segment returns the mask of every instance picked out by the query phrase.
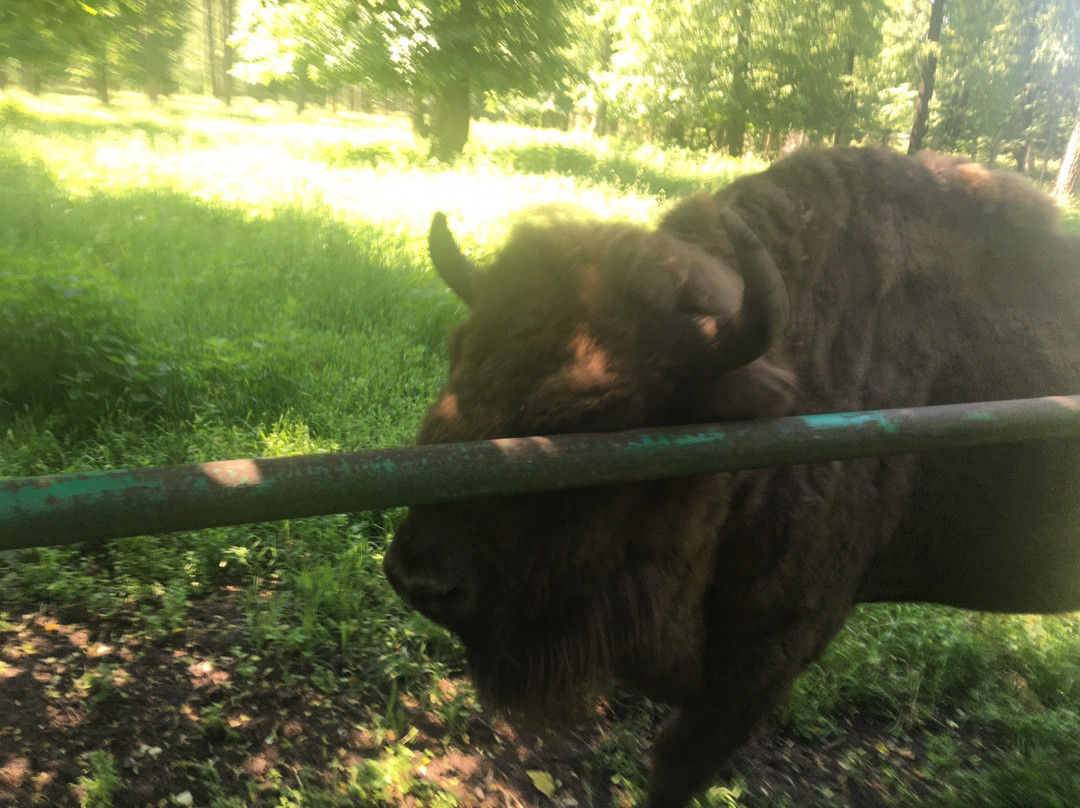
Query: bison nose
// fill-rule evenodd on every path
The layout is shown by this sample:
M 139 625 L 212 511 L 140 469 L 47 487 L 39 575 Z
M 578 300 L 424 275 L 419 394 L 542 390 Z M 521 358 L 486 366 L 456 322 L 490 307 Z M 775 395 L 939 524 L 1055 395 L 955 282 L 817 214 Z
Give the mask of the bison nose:
M 468 625 L 473 611 L 473 589 L 462 580 L 456 580 L 445 570 L 436 570 L 412 566 L 406 562 L 401 542 L 395 538 L 384 560 L 384 571 L 391 585 L 407 605 L 440 624 L 453 630 L 459 630 Z

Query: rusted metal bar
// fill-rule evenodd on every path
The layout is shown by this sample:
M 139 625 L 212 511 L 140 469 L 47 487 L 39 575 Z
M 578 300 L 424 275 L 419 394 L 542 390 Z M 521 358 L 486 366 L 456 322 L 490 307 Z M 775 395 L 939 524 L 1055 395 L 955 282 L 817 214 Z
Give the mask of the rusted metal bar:
M 280 458 L 234 460 L 177 466 L 0 480 L 0 550 L 78 542 L 469 498 L 582 487 L 693 474 L 919 452 L 1034 439 L 1080 438 L 1080 395 L 1035 399 L 790 417 L 769 421 L 741 422 L 610 433 L 535 437 Z

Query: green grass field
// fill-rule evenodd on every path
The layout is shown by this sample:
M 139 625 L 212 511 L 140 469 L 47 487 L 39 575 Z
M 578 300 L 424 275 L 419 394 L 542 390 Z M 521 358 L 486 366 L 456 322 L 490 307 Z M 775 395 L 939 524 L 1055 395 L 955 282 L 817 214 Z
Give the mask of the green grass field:
M 445 372 L 443 335 L 465 312 L 427 267 L 425 235 L 433 211 L 446 210 L 465 247 L 480 258 L 501 237 L 506 211 L 542 203 L 574 203 L 604 216 L 649 222 L 669 199 L 695 188 L 714 187 L 763 164 L 600 142 L 587 137 L 478 123 L 464 159 L 452 170 L 428 163 L 403 120 L 245 103 L 229 109 L 203 99 L 175 99 L 156 107 L 124 95 L 109 109 L 83 97 L 0 95 L 0 407 L 0 477 L 407 445 Z M 380 573 L 381 558 L 401 510 L 138 538 L 85 547 L 0 554 L 0 804 L 276 806 L 415 805 L 628 805 L 642 793 L 644 745 L 660 713 L 637 699 L 611 697 L 596 724 L 561 739 L 517 733 L 483 714 L 462 672 L 461 652 L 453 638 L 401 607 Z M 861 609 L 822 661 L 802 677 L 773 727 L 751 750 L 737 778 L 708 796 L 710 806 L 885 805 L 1080 806 L 1080 618 L 1001 617 L 888 605 Z

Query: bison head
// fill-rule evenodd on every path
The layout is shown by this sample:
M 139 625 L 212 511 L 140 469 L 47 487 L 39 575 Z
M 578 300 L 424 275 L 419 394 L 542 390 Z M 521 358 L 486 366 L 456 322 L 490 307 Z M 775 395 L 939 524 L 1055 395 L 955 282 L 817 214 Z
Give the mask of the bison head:
M 450 378 L 421 425 L 420 444 L 576 432 L 603 431 L 773 415 L 787 408 L 791 391 L 789 375 L 762 357 L 779 338 L 787 317 L 787 298 L 781 277 L 767 252 L 735 214 L 721 210 L 715 226 L 731 257 L 725 261 L 664 231 L 584 221 L 554 212 L 520 223 L 490 268 L 482 273 L 459 250 L 440 213 L 432 223 L 430 249 L 435 268 L 470 308 L 470 318 L 449 337 Z M 390 581 L 408 604 L 461 635 L 480 694 L 488 703 L 519 714 L 562 715 L 608 677 L 617 677 L 658 699 L 680 701 L 702 687 L 705 625 L 703 599 L 713 580 L 713 566 L 731 496 L 730 485 L 715 475 L 412 508 L 397 532 L 384 564 Z

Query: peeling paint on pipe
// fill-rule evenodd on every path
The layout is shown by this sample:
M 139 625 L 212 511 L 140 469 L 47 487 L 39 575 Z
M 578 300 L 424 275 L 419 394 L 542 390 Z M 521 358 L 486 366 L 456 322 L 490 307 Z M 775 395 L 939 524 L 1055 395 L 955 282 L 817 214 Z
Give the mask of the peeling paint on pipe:
M 790 417 L 773 420 L 700 425 L 625 432 L 534 437 L 279 458 L 234 460 L 177 466 L 0 480 L 0 551 L 435 502 L 582 487 L 686 475 L 920 452 L 1037 439 L 1080 438 L 1080 395 L 1034 399 Z

